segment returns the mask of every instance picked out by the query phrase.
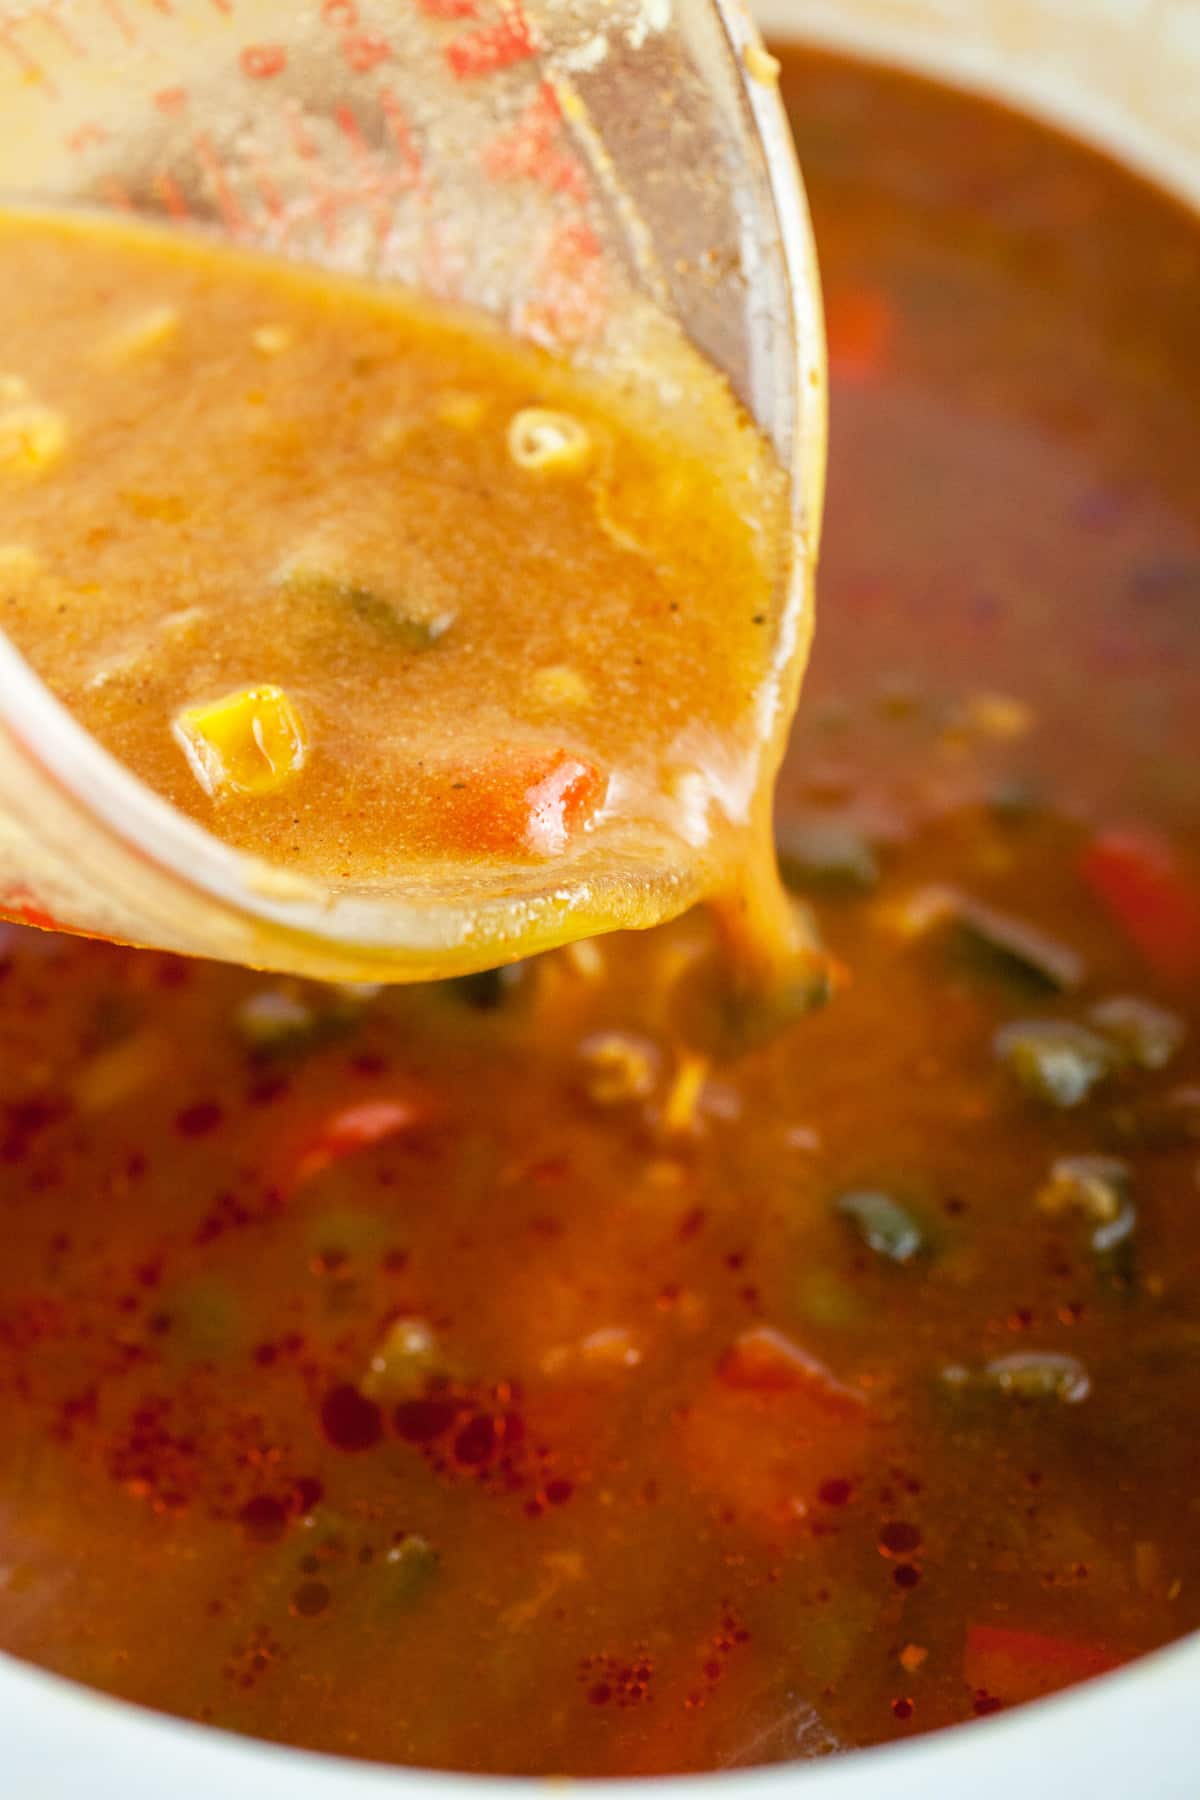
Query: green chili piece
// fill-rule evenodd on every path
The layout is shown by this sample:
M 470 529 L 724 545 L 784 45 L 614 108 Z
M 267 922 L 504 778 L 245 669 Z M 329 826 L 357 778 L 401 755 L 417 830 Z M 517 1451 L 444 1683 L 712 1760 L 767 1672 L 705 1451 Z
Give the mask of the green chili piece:
M 1003 1027 L 994 1038 L 995 1053 L 1025 1092 L 1035 1099 L 1062 1110 L 1080 1106 L 1118 1066 L 1118 1056 L 1109 1042 L 1087 1028 L 1065 1020 L 1044 1019 L 1019 1022 Z
M 835 1202 L 835 1211 L 850 1223 L 864 1244 L 875 1253 L 897 1264 L 908 1264 L 927 1249 L 927 1242 L 922 1228 L 908 1207 L 892 1195 L 881 1190 L 861 1189 L 842 1194 Z
M 1179 1016 L 1152 1003 L 1128 996 L 1118 996 L 1097 1004 L 1090 1009 L 1088 1016 L 1092 1025 L 1115 1045 L 1125 1061 L 1138 1068 L 1155 1071 L 1165 1068 L 1179 1051 L 1187 1037 L 1187 1026 Z
M 782 827 L 777 837 L 777 850 L 782 874 L 789 887 L 816 894 L 853 896 L 868 893 L 879 884 L 880 866 L 876 852 L 863 832 L 849 821 L 836 819 L 817 819 L 797 822 Z
M 1086 973 L 1082 959 L 1075 951 L 1035 926 L 964 897 L 960 899 L 952 917 L 960 951 L 982 971 L 1042 992 L 1072 992 L 1080 986 Z
M 1066 1404 L 1079 1404 L 1091 1393 L 1091 1381 L 1085 1366 L 1075 1357 L 1058 1352 L 1026 1351 L 991 1360 L 981 1366 L 949 1365 L 940 1372 L 943 1386 L 951 1391 L 989 1393 L 1027 1401 L 1055 1401 Z

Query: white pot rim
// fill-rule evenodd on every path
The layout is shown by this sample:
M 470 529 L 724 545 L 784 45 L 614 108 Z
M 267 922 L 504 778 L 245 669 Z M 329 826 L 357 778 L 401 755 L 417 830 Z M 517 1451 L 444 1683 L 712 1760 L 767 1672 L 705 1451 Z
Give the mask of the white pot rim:
M 1200 1633 L 1059 1696 L 902 1743 L 808 1762 L 693 1776 L 575 1781 L 451 1774 L 365 1763 L 273 1745 L 150 1711 L 0 1656 L 0 1742 L 12 1800 L 150 1800 L 211 1800 L 218 1795 L 257 1800 L 485 1800 L 489 1792 L 524 1800 L 570 1785 L 584 1788 L 587 1800 L 630 1800 L 631 1789 L 654 1800 L 794 1800 L 799 1787 L 814 1800 L 962 1800 L 1011 1800 L 1014 1793 L 1041 1800 L 1069 1774 L 1066 1792 L 1120 1800 L 1137 1792 L 1153 1800 L 1195 1800 L 1200 1774 L 1200 1640 Z

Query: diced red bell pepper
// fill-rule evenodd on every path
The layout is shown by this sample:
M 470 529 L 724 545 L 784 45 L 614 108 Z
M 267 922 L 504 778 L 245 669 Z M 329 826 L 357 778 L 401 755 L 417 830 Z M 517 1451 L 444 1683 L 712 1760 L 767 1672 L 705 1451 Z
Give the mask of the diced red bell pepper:
M 1087 845 L 1082 858 L 1082 876 L 1089 889 L 1156 973 L 1169 981 L 1188 981 L 1200 975 L 1200 886 L 1182 869 L 1170 845 L 1156 834 L 1130 829 L 1114 829 L 1100 833 Z
M 858 1391 L 838 1381 L 826 1367 L 778 1331 L 759 1326 L 743 1334 L 722 1359 L 711 1381 L 697 1393 L 678 1422 L 681 1458 L 699 1486 L 740 1519 L 771 1533 L 804 1517 L 823 1482 L 850 1473 L 860 1459 L 870 1419 L 866 1401 Z
M 1018 1703 L 1034 1699 L 1111 1670 L 1122 1660 L 1103 1645 L 1006 1627 L 975 1624 L 968 1629 L 964 1653 L 963 1674 L 969 1688 L 1004 1702 Z
M 764 1393 L 805 1391 L 813 1404 L 840 1415 L 860 1412 L 865 1404 L 861 1394 L 839 1382 L 821 1362 L 779 1331 L 760 1325 L 740 1334 L 718 1365 L 718 1378 L 728 1387 Z
M 428 1120 L 431 1110 L 428 1101 L 419 1096 L 370 1098 L 338 1109 L 327 1116 L 292 1161 L 285 1183 L 287 1192 L 294 1192 L 339 1161 L 397 1136 Z
M 833 292 L 829 297 L 827 315 L 827 337 L 830 366 L 835 376 L 844 381 L 864 384 L 879 375 L 885 363 L 894 335 L 894 317 L 886 299 L 874 290 L 857 288 Z
M 562 852 L 572 837 L 592 819 L 607 793 L 607 778 L 591 763 L 563 749 L 539 750 L 509 747 L 496 750 L 486 761 L 451 772 L 448 781 L 436 784 L 439 829 L 461 852 L 510 856 L 549 856 Z

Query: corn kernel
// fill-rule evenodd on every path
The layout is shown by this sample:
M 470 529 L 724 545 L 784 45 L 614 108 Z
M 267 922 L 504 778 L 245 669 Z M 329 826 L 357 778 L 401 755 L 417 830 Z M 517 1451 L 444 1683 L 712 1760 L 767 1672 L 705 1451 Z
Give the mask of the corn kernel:
M 583 1068 L 581 1084 L 589 1099 L 599 1106 L 622 1105 L 645 1098 L 653 1091 L 658 1076 L 659 1054 L 654 1044 L 631 1033 L 614 1031 L 597 1033 L 585 1038 L 579 1047 Z
M 669 1136 L 681 1136 L 695 1133 L 701 1129 L 701 1112 L 709 1071 L 708 1059 L 695 1052 L 683 1052 L 680 1057 L 677 1070 L 663 1105 L 661 1119 L 662 1128 Z
M 264 795 L 276 791 L 304 765 L 308 744 L 299 715 L 284 690 L 271 683 L 236 691 L 206 705 L 187 708 L 178 714 L 171 729 L 199 783 L 210 797 L 220 800 L 233 795 Z
M 1002 741 L 1013 741 L 1027 735 L 1033 729 L 1034 717 L 1031 708 L 1023 702 L 1009 696 L 997 693 L 980 693 L 971 697 L 964 708 L 963 721 L 967 728 L 986 738 Z
M 410 415 L 398 414 L 384 419 L 372 434 L 367 444 L 368 454 L 376 461 L 390 461 L 401 454 L 412 437 L 416 426 L 416 420 Z
M 99 1052 L 84 1065 L 72 1083 L 72 1095 L 78 1109 L 85 1115 L 105 1112 L 123 1103 L 153 1085 L 170 1065 L 170 1047 L 158 1032 L 147 1028 Z
M 0 580 L 21 581 L 33 579 L 41 573 L 44 565 L 38 553 L 29 546 L 18 542 L 0 543 Z
M 578 977 L 587 982 L 594 982 L 601 979 L 605 971 L 605 956 L 595 939 L 581 939 L 563 946 L 562 957 Z
M 178 330 L 180 322 L 178 311 L 174 307 L 163 305 L 148 310 L 132 319 L 109 335 L 98 348 L 99 361 L 111 364 L 120 364 L 162 348 L 174 337 Z
M 588 705 L 592 699 L 592 692 L 585 678 L 568 664 L 546 665 L 535 671 L 529 680 L 532 697 L 540 703 L 553 707 L 580 707 Z
M 586 428 L 571 415 L 538 408 L 526 408 L 514 415 L 508 427 L 507 441 L 510 457 L 518 467 L 539 473 L 574 474 L 583 468 L 591 453 L 591 438 Z
M 9 474 L 35 476 L 50 468 L 64 454 L 67 438 L 66 420 L 60 412 L 35 402 L 13 404 L 0 412 L 0 469 Z
M 252 334 L 252 346 L 262 355 L 270 357 L 282 354 L 292 347 L 293 335 L 288 327 L 277 325 L 265 325 L 256 329 Z
M 486 402 L 482 396 L 462 390 L 447 390 L 438 396 L 435 405 L 435 413 L 439 422 L 457 430 L 468 432 L 476 430 L 482 422 L 486 411 Z
M 773 86 L 778 83 L 781 67 L 780 61 L 756 41 L 746 44 L 743 54 L 743 62 L 750 79 L 763 86 Z

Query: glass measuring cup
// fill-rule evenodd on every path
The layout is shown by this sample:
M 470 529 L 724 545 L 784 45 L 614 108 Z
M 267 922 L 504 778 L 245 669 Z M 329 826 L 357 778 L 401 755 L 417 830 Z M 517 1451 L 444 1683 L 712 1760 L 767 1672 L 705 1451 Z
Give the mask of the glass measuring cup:
M 729 381 L 790 475 L 794 548 L 776 608 L 773 661 L 763 699 L 769 763 L 790 712 L 810 629 L 810 585 L 825 460 L 823 346 L 811 236 L 786 126 L 747 11 L 705 0 L 311 0 L 52 0 L 0 9 L 0 197 L 19 203 L 100 207 L 214 231 L 241 243 L 478 306 L 523 335 L 616 377 L 686 429 L 692 403 L 681 346 L 689 342 Z M 677 913 L 701 893 L 702 870 L 619 864 L 570 877 L 550 866 L 504 892 L 338 892 L 234 850 L 181 816 L 100 750 L 0 638 L 0 910 L 20 919 L 331 979 L 403 979 L 489 966 L 516 941 L 524 954 L 625 921 Z

